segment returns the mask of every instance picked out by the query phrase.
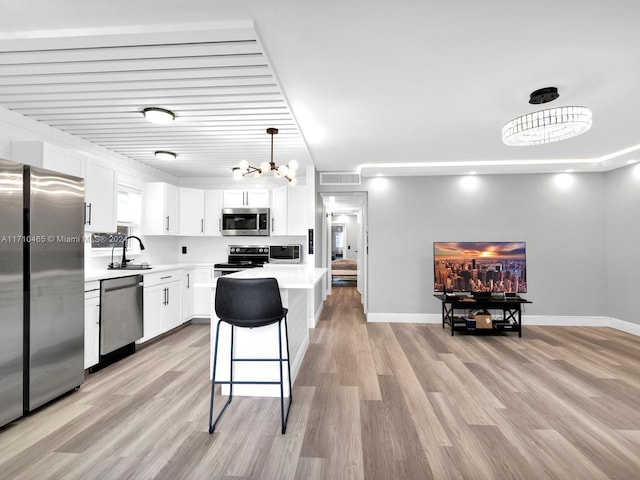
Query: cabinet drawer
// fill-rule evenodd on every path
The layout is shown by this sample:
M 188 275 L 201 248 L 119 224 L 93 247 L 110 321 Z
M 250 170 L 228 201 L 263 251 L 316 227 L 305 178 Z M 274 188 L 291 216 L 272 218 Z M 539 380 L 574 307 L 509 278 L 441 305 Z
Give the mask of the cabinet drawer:
M 85 293 L 97 291 L 98 296 L 100 293 L 100 282 L 101 281 L 98 280 L 94 281 L 85 282 L 85 286 L 84 289 Z
M 149 273 L 150 274 L 145 273 L 143 282 L 145 287 L 149 287 L 157 285 L 181 280 L 183 276 L 183 269 L 177 269 L 175 270 L 166 270 L 168 271 Z

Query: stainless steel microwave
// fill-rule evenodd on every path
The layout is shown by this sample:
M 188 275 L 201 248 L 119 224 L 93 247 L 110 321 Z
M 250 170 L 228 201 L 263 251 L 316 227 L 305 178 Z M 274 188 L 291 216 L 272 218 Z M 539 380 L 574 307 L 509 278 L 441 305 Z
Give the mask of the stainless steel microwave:
M 302 246 L 298 244 L 299 245 L 273 245 L 269 247 L 269 263 L 274 263 L 297 264 L 301 263 L 302 257 Z
M 222 210 L 222 226 L 221 233 L 225 236 L 266 236 L 270 235 L 270 208 L 226 208 Z

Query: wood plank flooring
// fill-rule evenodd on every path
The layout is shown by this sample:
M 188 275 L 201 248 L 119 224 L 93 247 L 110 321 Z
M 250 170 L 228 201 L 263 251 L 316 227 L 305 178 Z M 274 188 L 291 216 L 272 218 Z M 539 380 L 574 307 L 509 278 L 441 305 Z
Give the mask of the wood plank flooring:
M 286 436 L 279 433 L 279 399 L 235 397 L 213 435 L 208 435 L 209 372 L 209 326 L 194 323 L 160 340 L 115 365 L 88 376 L 81 389 L 0 430 L 0 478 L 5 479 L 381 479 L 640 479 L 640 338 L 608 328 L 541 327 L 525 326 L 523 336 L 452 336 L 438 325 L 366 323 L 355 287 L 334 287 L 317 328 L 311 331 L 310 345 L 294 387 L 294 396 Z

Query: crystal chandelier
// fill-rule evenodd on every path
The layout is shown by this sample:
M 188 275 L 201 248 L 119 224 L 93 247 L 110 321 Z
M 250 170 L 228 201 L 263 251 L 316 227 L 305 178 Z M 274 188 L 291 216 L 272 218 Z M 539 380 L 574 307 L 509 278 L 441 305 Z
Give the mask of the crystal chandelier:
M 233 167 L 233 177 L 237 180 L 247 175 L 252 175 L 259 178 L 263 173 L 273 172 L 274 177 L 286 179 L 292 187 L 298 182 L 296 177 L 298 166 L 298 161 L 292 160 L 285 165 L 277 166 L 273 159 L 273 136 L 278 133 L 278 128 L 269 128 L 265 131 L 271 135 L 271 156 L 269 162 L 265 161 L 261 163 L 259 168 L 251 166 L 247 160 L 241 160 L 238 167 Z
M 526 114 L 516 118 L 505 124 L 502 130 L 502 137 L 504 144 L 512 146 L 523 146 L 543 144 L 562 140 L 577 136 L 584 133 L 592 127 L 592 113 L 589 108 L 581 106 L 562 106 L 543 110 Z M 559 97 L 556 87 L 548 87 L 532 92 L 528 103 L 535 104 L 547 103 Z

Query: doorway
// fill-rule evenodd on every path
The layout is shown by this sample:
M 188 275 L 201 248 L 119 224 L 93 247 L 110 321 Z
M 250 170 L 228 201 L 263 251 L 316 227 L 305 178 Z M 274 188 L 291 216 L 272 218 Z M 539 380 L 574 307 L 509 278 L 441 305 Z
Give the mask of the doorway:
M 332 286 L 354 285 L 360 294 L 365 314 L 367 310 L 367 255 L 368 251 L 367 240 L 367 192 L 341 192 L 339 193 L 322 193 L 324 218 L 323 227 L 323 252 L 322 265 L 329 270 L 326 287 L 330 295 Z

